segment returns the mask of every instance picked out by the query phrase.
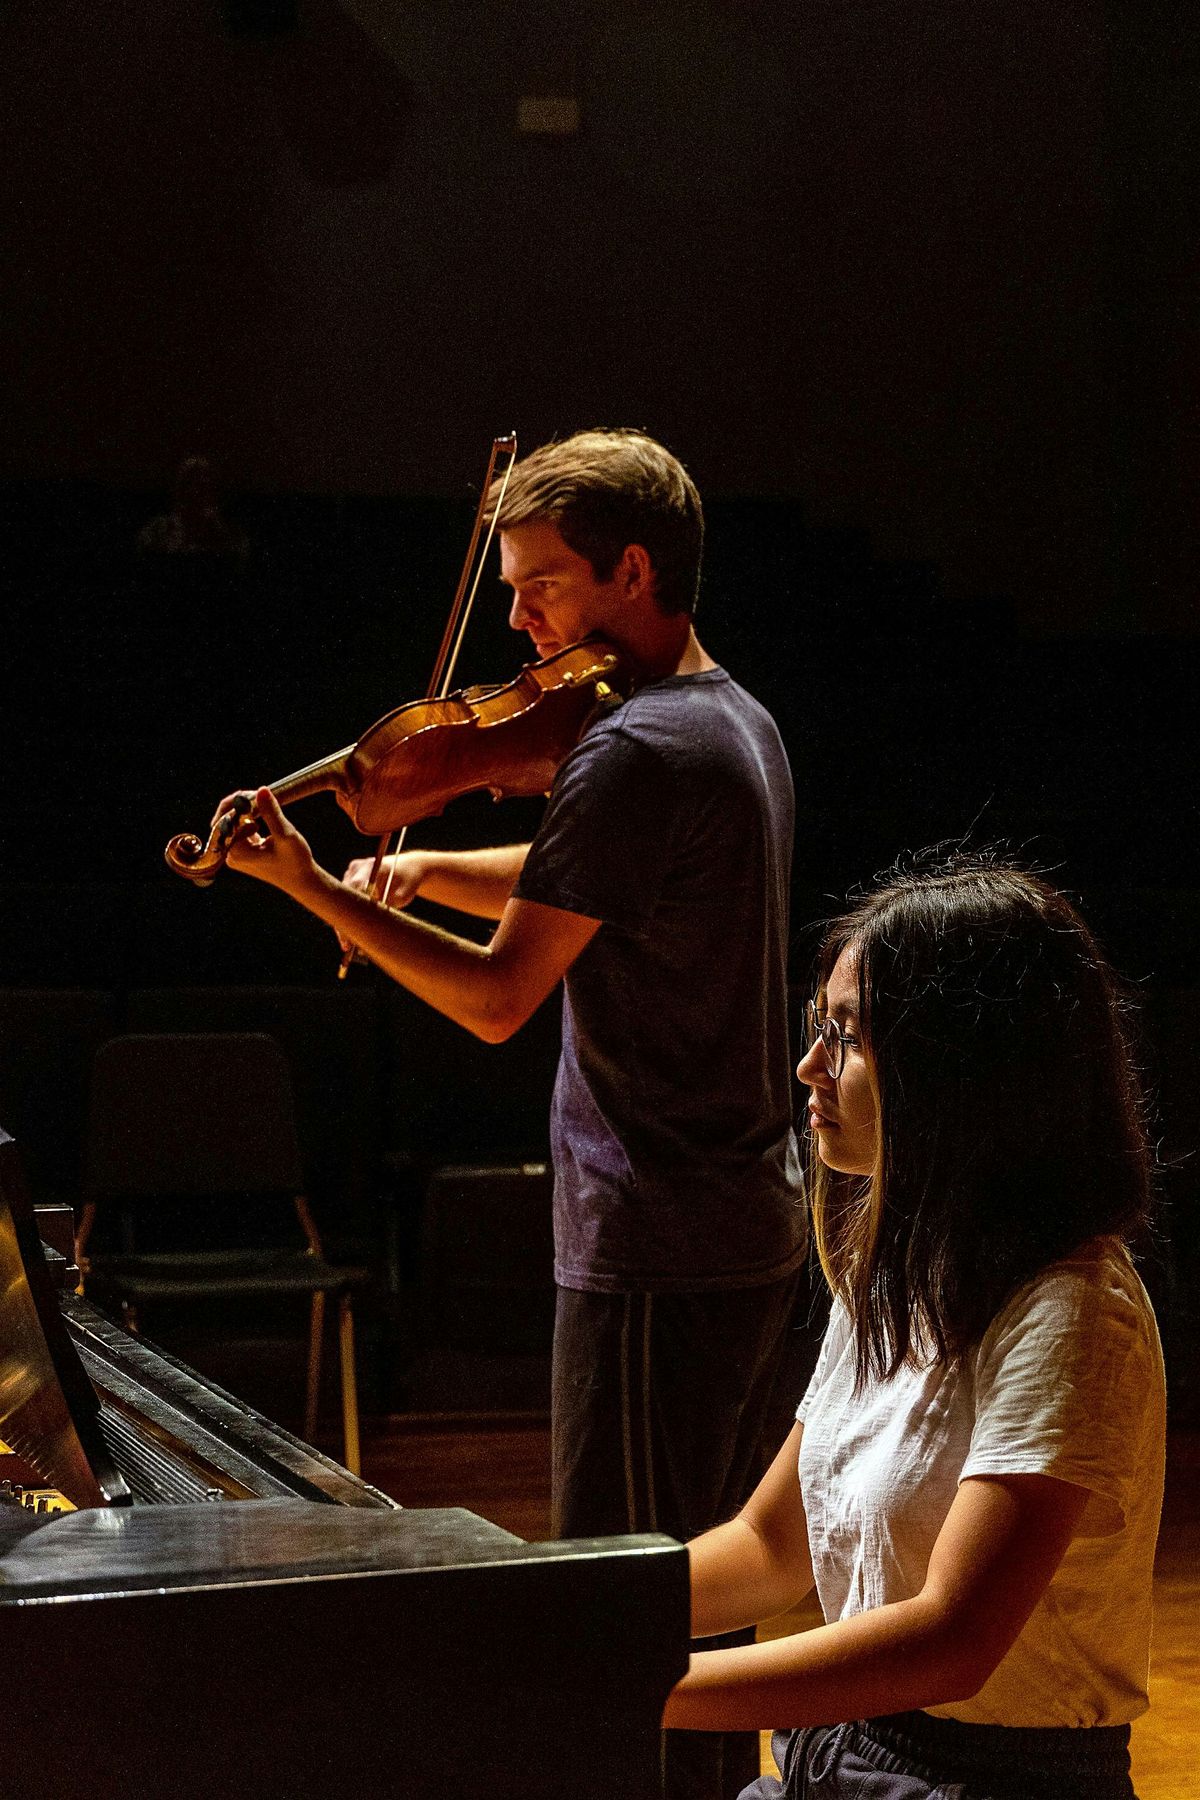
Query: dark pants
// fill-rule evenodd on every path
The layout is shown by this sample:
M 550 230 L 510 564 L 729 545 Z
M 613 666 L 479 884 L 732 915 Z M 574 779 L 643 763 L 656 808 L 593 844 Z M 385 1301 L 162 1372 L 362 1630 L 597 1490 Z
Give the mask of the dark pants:
M 659 1531 L 684 1541 L 735 1514 L 779 1445 L 763 1441 L 774 1378 L 790 1325 L 801 1278 L 798 1272 L 768 1286 L 715 1292 L 611 1295 L 558 1290 L 552 1396 L 553 1523 L 557 1536 L 570 1538 Z M 668 1800 L 729 1800 L 758 1770 L 758 1740 L 752 1734 L 671 1733 L 665 1738 L 665 1787 Z M 752 1639 L 753 1632 L 704 1644 Z
M 782 1780 L 762 1775 L 742 1792 L 739 1800 L 1136 1800 L 1129 1774 L 1129 1727 L 1031 1729 L 968 1725 L 919 1713 L 773 1734 L 772 1747 Z

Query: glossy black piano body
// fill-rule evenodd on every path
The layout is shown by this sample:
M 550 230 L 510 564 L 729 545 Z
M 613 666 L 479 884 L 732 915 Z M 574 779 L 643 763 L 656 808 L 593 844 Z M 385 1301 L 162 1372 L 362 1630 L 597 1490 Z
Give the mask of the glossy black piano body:
M 55 1800 L 305 1799 L 339 1793 L 421 1800 L 461 1793 L 491 1797 L 649 1800 L 659 1792 L 658 1715 L 686 1655 L 686 1553 L 662 1539 L 528 1545 L 462 1510 L 373 1512 L 293 1499 L 170 1508 L 100 1509 L 37 1521 L 0 1551 L 0 1637 L 10 1681 L 1 1755 L 10 1792 L 52 1794 Z
M 462 1792 L 499 1800 L 651 1800 L 659 1794 L 659 1715 L 667 1692 L 687 1664 L 687 1554 L 669 1539 L 649 1537 L 531 1545 L 462 1509 L 406 1510 L 65 1292 L 55 1310 L 99 1405 L 95 1425 L 129 1500 L 54 1516 L 0 1504 L 0 1644 L 8 1680 L 0 1754 L 5 1791 L 78 1800 L 302 1800 L 339 1793 L 427 1800 Z M 11 1356 L 0 1370 L 0 1392 L 23 1379 Z

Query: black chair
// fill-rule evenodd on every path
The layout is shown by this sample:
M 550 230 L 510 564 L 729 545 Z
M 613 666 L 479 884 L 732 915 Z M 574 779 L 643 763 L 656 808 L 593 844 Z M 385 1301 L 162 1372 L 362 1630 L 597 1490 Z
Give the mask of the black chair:
M 124 1031 L 142 1034 L 266 1033 L 281 1046 L 291 1073 L 306 1190 L 331 1241 L 345 1240 L 346 1259 L 362 1257 L 362 1243 L 373 1233 L 378 1196 L 382 1099 L 380 1092 L 378 994 L 370 987 L 341 983 L 322 988 L 285 986 L 159 988 L 130 991 L 125 1002 Z
M 283 1052 L 272 1037 L 257 1033 L 118 1036 L 101 1047 L 93 1062 L 83 1194 L 77 1253 L 87 1292 L 119 1298 L 135 1330 L 139 1307 L 149 1302 L 309 1295 L 310 1312 L 305 1434 L 315 1435 L 326 1295 L 338 1299 L 345 1466 L 358 1473 L 359 1441 L 352 1294 L 370 1278 L 366 1269 L 327 1262 L 305 1194 L 290 1075 Z M 99 1210 L 112 1215 L 120 1237 L 117 1250 L 88 1255 Z M 147 1245 L 146 1216 L 158 1214 L 159 1245 Z M 214 1246 L 218 1220 L 236 1243 Z M 186 1242 L 162 1245 L 172 1230 Z M 281 1212 L 289 1229 L 278 1230 Z

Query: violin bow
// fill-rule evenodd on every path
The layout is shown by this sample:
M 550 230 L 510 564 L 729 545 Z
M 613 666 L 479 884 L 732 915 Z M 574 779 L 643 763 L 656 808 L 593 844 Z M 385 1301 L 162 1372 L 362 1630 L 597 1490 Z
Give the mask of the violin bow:
M 508 433 L 493 440 L 467 551 L 425 697 L 429 700 L 444 698 L 449 692 L 474 603 L 517 454 L 517 434 Z M 408 826 L 402 826 L 394 833 L 384 834 L 378 841 L 368 889 L 370 897 L 386 907 L 395 871 L 392 864 L 380 891 L 379 878 L 385 858 L 402 850 Z M 509 460 L 502 475 L 500 492 L 480 551 L 479 544 L 498 458 L 507 454 Z M 344 979 L 352 962 L 366 960 L 358 948 L 352 945 L 343 955 L 338 971 L 338 980 Z

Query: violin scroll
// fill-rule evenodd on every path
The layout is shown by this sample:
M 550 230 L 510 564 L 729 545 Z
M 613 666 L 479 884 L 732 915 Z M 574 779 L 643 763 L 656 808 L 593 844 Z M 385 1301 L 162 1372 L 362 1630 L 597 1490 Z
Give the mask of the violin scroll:
M 198 887 L 209 887 L 226 861 L 230 843 L 239 826 L 255 813 L 254 798 L 249 792 L 236 795 L 234 805 L 215 821 L 205 843 L 194 833 L 177 834 L 165 845 L 164 856 L 169 868 Z

